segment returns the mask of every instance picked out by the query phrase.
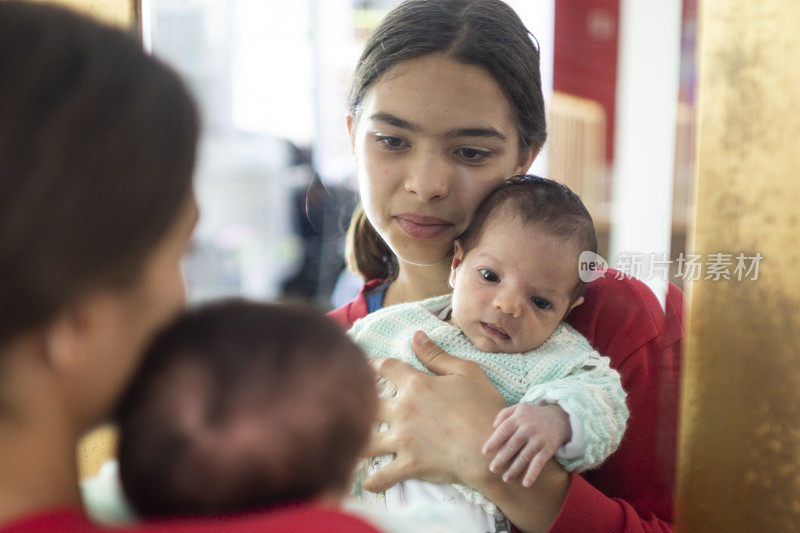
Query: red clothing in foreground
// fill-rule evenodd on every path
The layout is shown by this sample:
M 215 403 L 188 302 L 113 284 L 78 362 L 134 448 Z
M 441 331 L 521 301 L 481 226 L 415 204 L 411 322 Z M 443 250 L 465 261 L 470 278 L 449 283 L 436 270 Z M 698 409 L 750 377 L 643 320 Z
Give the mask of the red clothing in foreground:
M 626 433 L 618 450 L 599 468 L 580 475 L 572 474 L 569 492 L 551 531 L 622 531 L 627 532 L 671 530 L 678 385 L 681 342 L 684 332 L 682 323 L 683 295 L 675 285 L 670 284 L 664 311 L 650 289 L 642 282 L 629 277 L 614 279 L 622 274 L 610 268 L 603 277 L 586 285 L 585 303 L 576 308 L 566 321 L 583 334 L 597 351 L 611 359 L 611 366 L 620 372 L 630 412 Z M 367 315 L 365 295 L 380 282 L 372 281 L 365 285 L 355 300 L 328 314 L 347 329 L 357 319 Z
M 378 530 L 360 519 L 332 508 L 309 504 L 284 510 L 265 513 L 255 513 L 237 518 L 175 521 L 132 528 L 104 528 L 94 525 L 79 511 L 70 509 L 46 512 L 28 516 L 0 527 L 0 533 L 58 532 L 63 533 L 93 533 L 97 532 L 134 533 L 239 533 L 243 531 L 252 532 L 321 533 L 378 533 Z

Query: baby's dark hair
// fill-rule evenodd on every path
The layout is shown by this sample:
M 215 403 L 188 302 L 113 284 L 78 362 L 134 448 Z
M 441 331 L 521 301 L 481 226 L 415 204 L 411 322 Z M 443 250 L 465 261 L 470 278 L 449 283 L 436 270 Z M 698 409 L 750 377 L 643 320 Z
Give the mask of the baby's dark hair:
M 518 175 L 508 179 L 505 183 L 492 191 L 479 205 L 469 226 L 458 238 L 464 256 L 476 246 L 490 217 L 502 208 L 502 214 L 519 217 L 524 224 L 538 227 L 548 234 L 574 242 L 579 253 L 585 251 L 597 252 L 597 239 L 592 217 L 579 197 L 565 185 L 552 180 L 532 175 Z M 586 283 L 579 279 L 572 293 L 572 301 L 583 295 Z M 576 274 L 578 266 L 576 262 Z
M 338 325 L 311 308 L 296 304 L 264 304 L 232 299 L 188 312 L 159 335 L 147 353 L 146 360 L 121 401 L 116 416 L 120 431 L 119 464 L 122 484 L 131 506 L 145 519 L 228 514 L 274 506 L 347 490 L 353 470 L 367 441 L 376 414 L 377 396 L 373 374 L 361 351 Z

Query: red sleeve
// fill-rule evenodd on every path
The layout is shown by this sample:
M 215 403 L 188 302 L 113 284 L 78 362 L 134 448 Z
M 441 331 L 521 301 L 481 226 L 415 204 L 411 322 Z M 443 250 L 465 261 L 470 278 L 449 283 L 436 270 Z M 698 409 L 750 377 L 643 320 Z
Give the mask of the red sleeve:
M 552 531 L 572 531 L 588 529 L 594 531 L 659 531 L 671 528 L 673 486 L 680 350 L 683 333 L 682 318 L 683 296 L 677 287 L 670 285 L 664 311 L 648 287 L 641 282 L 632 278 L 614 279 L 621 274 L 610 269 L 604 277 L 587 285 L 586 300 L 567 320 L 601 353 L 611 358 L 611 365 L 620 372 L 631 414 L 625 436 L 618 450 L 599 468 L 585 473 L 584 478 L 573 474 L 569 492 Z
M 332 507 L 327 507 L 311 504 L 289 509 L 258 514 L 251 514 L 234 517 L 209 520 L 185 520 L 170 522 L 163 522 L 135 528 L 122 530 L 117 529 L 111 530 L 120 533 L 238 533 L 243 531 L 252 532 L 319 533 L 380 533 L 376 528 L 359 518 Z
M 383 282 L 383 280 L 371 280 L 363 285 L 359 293 L 354 300 L 338 308 L 327 313 L 327 316 L 331 318 L 338 323 L 345 329 L 349 329 L 356 320 L 365 316 L 368 314 L 368 309 L 365 295 L 376 286 Z
M 571 478 L 571 485 L 560 514 L 555 523 L 550 529 L 550 533 L 573 533 L 579 531 L 606 532 L 669 532 L 673 530 L 670 523 L 663 521 L 651 514 L 646 518 L 642 518 L 630 504 L 620 499 L 607 497 L 578 474 L 572 473 Z
M 105 528 L 92 524 L 83 514 L 76 510 L 57 510 L 31 515 L 4 526 L 0 526 L 0 533 L 28 533 L 36 531 L 47 532 L 56 531 L 64 533 L 203 533 L 275 532 L 298 533 L 380 533 L 377 529 L 361 519 L 331 507 L 309 504 L 289 509 L 264 513 L 253 513 L 237 517 L 203 520 L 185 520 L 159 523 L 127 528 Z
M 0 533 L 21 533 L 57 531 L 67 533 L 90 532 L 101 531 L 88 520 L 78 509 L 55 509 L 50 511 L 42 512 L 26 516 L 0 526 Z

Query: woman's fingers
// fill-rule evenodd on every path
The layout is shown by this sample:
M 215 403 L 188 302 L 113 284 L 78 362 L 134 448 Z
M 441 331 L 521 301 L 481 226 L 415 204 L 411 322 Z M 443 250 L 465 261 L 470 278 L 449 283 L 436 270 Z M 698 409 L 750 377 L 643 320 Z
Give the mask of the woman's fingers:
M 384 423 L 391 419 L 392 398 L 378 397 L 378 407 L 376 417 L 376 422 L 380 423 Z
M 513 435 L 517 428 L 513 421 L 506 421 L 499 426 L 498 426 L 482 447 L 482 453 L 485 455 L 493 451 L 498 448 L 504 443 Z
M 422 331 L 416 331 L 412 339 L 412 347 L 417 357 L 424 366 L 433 372 L 439 375 L 467 375 L 473 373 L 476 369 L 480 370 L 480 367 L 473 362 L 458 358 L 451 355 L 440 348 Z
M 397 447 L 392 442 L 391 434 L 387 431 L 377 433 L 373 433 L 367 445 L 366 449 L 363 453 L 363 457 L 375 457 L 395 453 Z
M 415 474 L 404 469 L 401 463 L 396 459 L 370 476 L 362 480 L 362 487 L 371 492 L 380 492 L 386 490 L 396 484 L 410 478 Z
M 429 375 L 417 370 L 397 359 L 391 358 L 375 358 L 370 360 L 370 363 L 377 374 L 391 382 L 397 389 L 401 389 L 413 376 L 423 377 L 428 377 Z
M 454 373 L 438 376 L 419 371 L 395 359 L 373 359 L 372 364 L 378 374 L 392 382 L 398 390 L 397 396 L 383 401 L 380 408 L 380 421 L 389 424 L 388 435 L 376 437 L 370 445 L 369 454 L 396 453 L 401 459 L 393 461 L 393 467 L 365 485 L 370 490 L 379 490 L 388 484 L 411 477 L 439 483 L 478 483 L 486 477 L 490 458 L 480 453 L 481 448 L 493 429 L 492 423 L 499 411 L 506 407 L 504 399 L 479 367 L 473 363 L 455 358 L 437 348 L 423 335 L 422 361 L 434 360 L 433 370 L 447 371 L 448 366 Z

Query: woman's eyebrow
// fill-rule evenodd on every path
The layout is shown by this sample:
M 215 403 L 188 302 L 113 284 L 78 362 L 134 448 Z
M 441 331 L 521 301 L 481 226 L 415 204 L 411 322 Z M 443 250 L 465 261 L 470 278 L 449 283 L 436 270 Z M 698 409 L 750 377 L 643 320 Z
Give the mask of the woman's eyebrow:
M 414 132 L 418 132 L 422 129 L 420 127 L 389 113 L 383 112 L 373 114 L 369 118 L 372 120 L 384 122 L 392 126 L 409 130 Z
M 445 133 L 445 137 L 451 138 L 456 137 L 484 137 L 495 138 L 505 142 L 506 136 L 493 128 L 479 128 L 464 128 L 452 130 Z
M 464 137 L 475 137 L 494 138 L 502 141 L 506 141 L 506 136 L 495 129 L 490 127 L 468 127 L 449 130 L 443 134 L 447 138 Z M 368 118 L 372 120 L 384 122 L 392 126 L 408 130 L 417 133 L 421 131 L 421 127 L 401 118 L 386 112 L 378 112 Z

